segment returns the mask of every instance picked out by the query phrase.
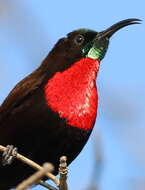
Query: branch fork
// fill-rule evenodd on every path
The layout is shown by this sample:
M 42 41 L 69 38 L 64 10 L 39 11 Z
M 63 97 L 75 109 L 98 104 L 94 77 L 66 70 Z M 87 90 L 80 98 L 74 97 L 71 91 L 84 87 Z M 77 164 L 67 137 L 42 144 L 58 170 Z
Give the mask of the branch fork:
M 14 151 L 11 151 L 12 157 L 14 153 L 14 157 L 26 164 L 37 170 L 39 170 L 38 171 L 28 178 L 21 183 L 16 187 L 16 190 L 24 190 L 35 184 L 39 184 L 50 190 L 68 190 L 67 181 L 67 176 L 68 172 L 67 165 L 67 158 L 66 156 L 62 156 L 60 159 L 59 172 L 60 177 L 59 179 L 54 176 L 51 172 L 52 172 L 54 168 L 52 164 L 48 163 L 45 163 L 43 166 L 43 167 L 31 160 L 22 155 L 17 152 L 17 153 Z M 45 176 L 49 179 L 53 181 L 58 188 L 56 188 L 52 186 L 41 180 L 44 176 Z M 0 145 L 0 151 L 3 152 L 7 152 L 7 147 Z M 15 150 L 15 148 L 13 149 Z

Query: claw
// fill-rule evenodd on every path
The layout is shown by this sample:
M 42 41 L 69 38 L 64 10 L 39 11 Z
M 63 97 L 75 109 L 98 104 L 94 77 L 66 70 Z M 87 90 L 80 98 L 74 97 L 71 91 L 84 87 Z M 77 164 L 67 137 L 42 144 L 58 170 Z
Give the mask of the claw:
M 3 166 L 8 165 L 10 165 L 13 161 L 15 158 L 17 154 L 17 148 L 12 145 L 7 145 L 7 147 L 5 151 L 3 152 L 2 157 L 2 164 Z

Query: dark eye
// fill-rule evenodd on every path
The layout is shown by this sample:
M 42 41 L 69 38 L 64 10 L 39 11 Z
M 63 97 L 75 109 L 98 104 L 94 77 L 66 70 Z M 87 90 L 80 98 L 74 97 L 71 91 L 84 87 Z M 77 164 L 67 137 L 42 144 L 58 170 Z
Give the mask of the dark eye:
M 75 41 L 76 45 L 80 45 L 83 44 L 84 40 L 84 36 L 82 35 L 77 35 L 74 40 L 74 43 Z

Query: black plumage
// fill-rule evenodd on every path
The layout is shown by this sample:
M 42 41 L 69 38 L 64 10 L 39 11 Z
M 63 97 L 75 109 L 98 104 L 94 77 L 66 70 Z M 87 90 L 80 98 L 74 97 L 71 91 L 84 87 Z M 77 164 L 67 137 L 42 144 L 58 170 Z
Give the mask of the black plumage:
M 68 126 L 65 119 L 59 117 L 59 114 L 50 109 L 46 103 L 44 95 L 44 87 L 48 80 L 57 72 L 61 72 L 65 70 L 82 57 L 81 50 L 82 46 L 76 48 L 74 43 L 72 42 L 74 38 L 81 33 L 87 36 L 85 44 L 92 39 L 93 39 L 96 33 L 88 31 L 88 32 L 81 30 L 81 32 L 77 31 L 71 33 L 68 38 L 62 38 L 55 46 L 38 69 L 18 83 L 14 89 L 10 93 L 3 103 L 0 108 L 0 144 L 5 146 L 8 145 L 12 145 L 18 148 L 18 152 L 38 163 L 42 164 L 47 161 L 53 163 L 56 169 L 54 173 L 57 174 L 58 168 L 58 164 L 60 156 L 65 155 L 68 157 L 68 164 L 78 155 L 89 137 L 91 131 L 85 131 L 79 128 L 67 127 Z M 0 190 L 6 190 L 15 186 L 35 171 L 33 169 L 17 160 L 14 160 L 13 164 L 4 166 L 0 165 Z

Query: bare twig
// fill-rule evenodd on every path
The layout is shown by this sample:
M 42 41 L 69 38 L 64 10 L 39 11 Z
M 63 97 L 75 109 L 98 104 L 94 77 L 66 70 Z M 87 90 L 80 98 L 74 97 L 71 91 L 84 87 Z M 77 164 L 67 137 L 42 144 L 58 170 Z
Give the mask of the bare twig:
M 39 184 L 44 187 L 50 190 L 58 190 L 58 189 L 50 185 L 42 180 L 40 180 Z
M 45 176 L 47 172 L 51 172 L 53 170 L 53 166 L 51 164 L 47 163 L 46 162 L 43 166 L 43 168 L 35 173 L 35 174 L 31 176 L 25 180 L 16 187 L 16 190 L 24 190 L 28 188 L 34 184 L 38 183 L 39 182 L 41 178 Z
M 68 190 L 67 181 L 67 175 L 68 171 L 67 166 L 66 160 L 67 162 L 67 157 L 66 156 L 62 156 L 60 159 L 60 163 L 59 168 L 60 179 L 59 190 Z
M 18 153 L 17 152 L 16 157 L 17 159 L 28 165 L 37 170 L 40 170 L 44 168 L 42 167 L 38 164 L 31 160 Z M 46 176 L 50 179 L 58 186 L 59 186 L 59 179 L 57 179 L 54 175 L 49 172 L 48 173 L 47 171 Z M 0 146 L 0 151 L 3 152 L 6 150 L 6 147 L 5 147 L 1 145 Z
M 68 190 L 67 179 L 67 175 L 68 171 L 67 166 L 67 158 L 66 156 L 62 156 L 60 159 L 59 172 L 60 177 L 59 180 L 59 185 L 58 185 L 59 190 L 63 190 Z M 45 187 L 50 190 L 58 190 L 58 189 L 57 189 L 42 181 L 40 181 L 39 184 Z
M 19 185 L 17 186 L 16 190 L 23 190 L 29 187 L 34 184 L 38 183 L 43 186 L 50 190 L 58 190 L 58 189 L 46 183 L 41 180 L 42 177 L 45 176 L 52 180 L 57 186 L 59 189 L 60 190 L 68 190 L 67 181 L 67 172 L 68 174 L 67 163 L 66 164 L 67 159 L 66 156 L 62 156 L 60 159 L 59 171 L 60 177 L 59 179 L 55 177 L 51 172 L 50 174 L 50 167 L 41 167 L 40 165 L 33 161 L 18 153 L 15 156 L 16 158 L 26 164 L 39 171 L 37 172 L 29 178 L 24 181 Z M 7 148 L 1 145 L 0 146 L 0 151 L 3 152 L 7 149 Z

